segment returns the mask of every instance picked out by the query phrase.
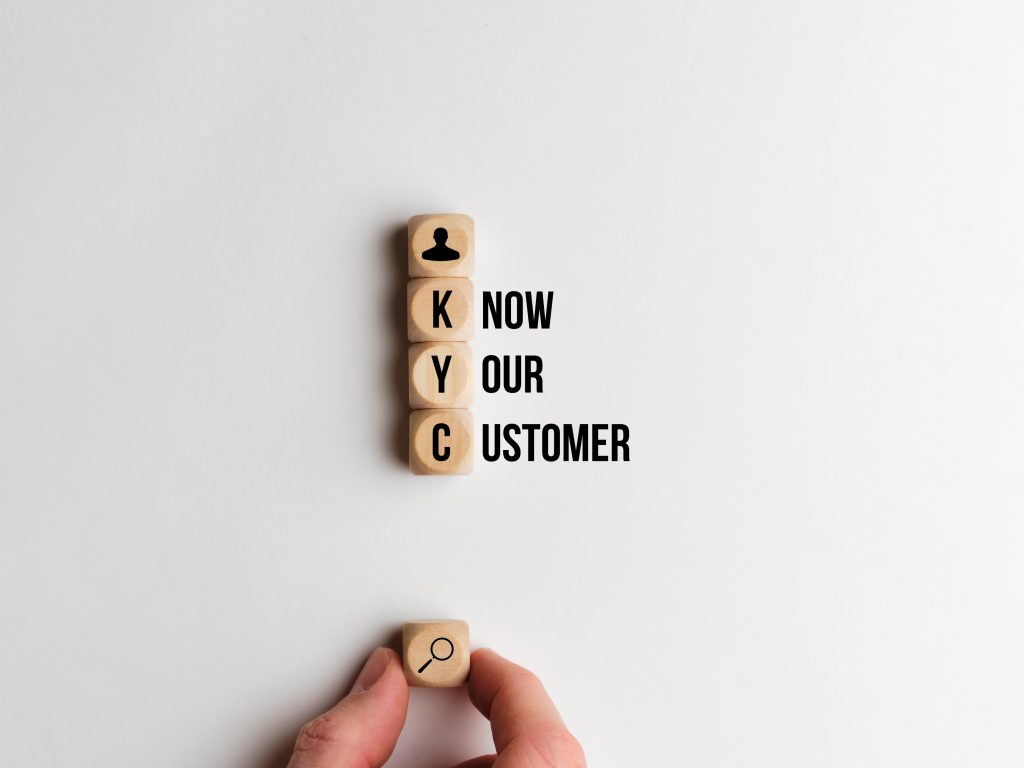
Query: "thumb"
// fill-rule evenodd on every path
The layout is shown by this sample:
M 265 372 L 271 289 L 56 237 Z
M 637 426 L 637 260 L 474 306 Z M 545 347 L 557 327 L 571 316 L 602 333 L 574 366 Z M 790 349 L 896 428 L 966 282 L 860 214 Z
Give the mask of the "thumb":
M 303 726 L 298 736 L 288 768 L 379 768 L 390 757 L 406 718 L 408 699 L 408 688 L 398 655 L 389 648 L 377 648 L 368 658 L 350 693 L 327 712 Z

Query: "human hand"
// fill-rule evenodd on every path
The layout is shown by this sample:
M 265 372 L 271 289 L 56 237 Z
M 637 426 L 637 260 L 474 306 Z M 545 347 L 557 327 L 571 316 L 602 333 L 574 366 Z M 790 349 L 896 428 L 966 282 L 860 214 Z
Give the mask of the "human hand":
M 497 754 L 478 757 L 461 764 L 455 768 L 585 768 L 584 754 L 578 743 L 565 727 L 556 709 L 536 676 L 489 650 L 478 650 L 472 654 L 468 692 L 474 705 L 490 722 Z M 391 755 L 406 719 L 408 700 L 408 687 L 398 654 L 387 648 L 378 648 L 368 658 L 351 692 L 327 712 L 306 724 L 299 733 L 288 768 L 381 768 Z

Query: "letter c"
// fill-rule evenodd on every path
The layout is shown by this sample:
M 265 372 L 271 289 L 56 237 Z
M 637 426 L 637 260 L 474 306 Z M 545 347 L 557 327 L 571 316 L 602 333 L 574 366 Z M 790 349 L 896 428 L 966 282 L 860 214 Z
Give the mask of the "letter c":
M 446 461 L 450 458 L 451 452 L 450 447 L 446 445 L 442 447 L 439 440 L 439 434 L 443 432 L 445 437 L 451 437 L 451 430 L 448 424 L 443 423 L 439 423 L 434 425 L 432 432 L 432 453 L 434 460 L 441 462 Z

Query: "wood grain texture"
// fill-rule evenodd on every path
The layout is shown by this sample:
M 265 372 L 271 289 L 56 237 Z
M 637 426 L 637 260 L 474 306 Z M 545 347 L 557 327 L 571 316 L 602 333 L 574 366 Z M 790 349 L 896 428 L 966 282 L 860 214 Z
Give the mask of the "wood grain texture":
M 423 620 L 404 623 L 403 629 L 403 668 L 409 685 L 419 687 L 457 687 L 466 683 L 470 670 L 469 624 L 460 620 Z

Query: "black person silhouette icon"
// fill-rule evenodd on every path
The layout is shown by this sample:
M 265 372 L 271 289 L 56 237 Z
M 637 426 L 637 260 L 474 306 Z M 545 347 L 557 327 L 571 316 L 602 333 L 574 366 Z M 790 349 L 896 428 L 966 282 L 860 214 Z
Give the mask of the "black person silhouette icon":
M 460 259 L 460 253 L 446 245 L 448 237 L 448 230 L 442 227 L 434 229 L 433 238 L 435 242 L 435 246 L 422 252 L 422 258 L 427 261 L 454 261 Z

